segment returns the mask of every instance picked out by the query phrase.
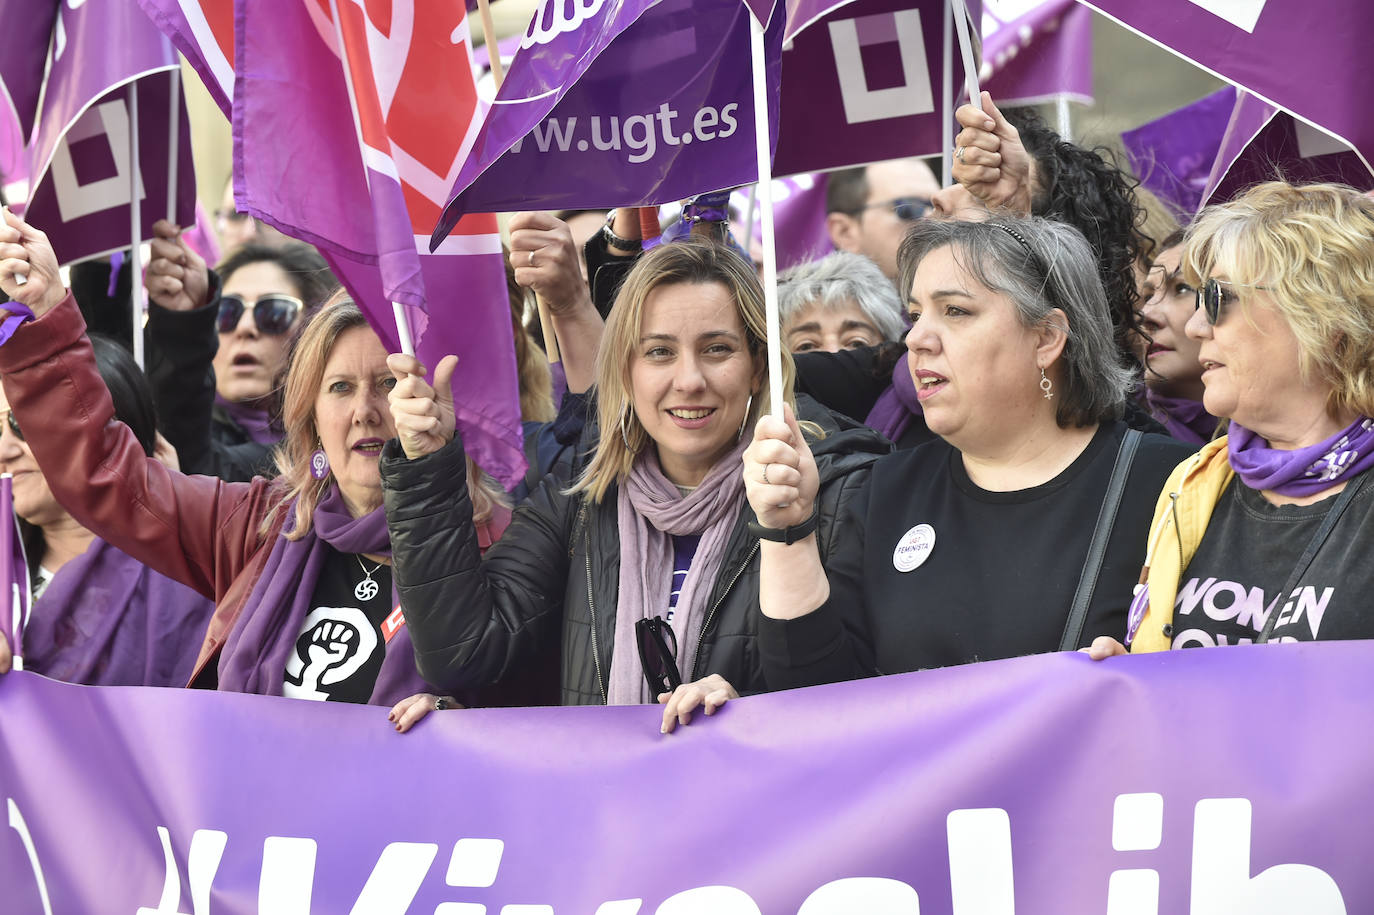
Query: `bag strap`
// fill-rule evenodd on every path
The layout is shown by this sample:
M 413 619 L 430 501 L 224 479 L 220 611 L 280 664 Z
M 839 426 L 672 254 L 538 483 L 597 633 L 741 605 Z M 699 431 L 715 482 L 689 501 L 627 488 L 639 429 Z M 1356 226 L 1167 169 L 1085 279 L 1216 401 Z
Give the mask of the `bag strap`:
M 1069 651 L 1077 649 L 1114 525 L 1133 460 L 1143 435 L 1138 429 L 1128 429 L 1121 442 L 1072 603 L 1060 645 L 1060 651 Z
M 1342 490 L 1295 566 L 1284 585 L 1255 644 L 1267 643 L 1271 637 L 1287 596 L 1293 591 L 1345 510 L 1363 486 L 1369 474 L 1361 473 Z

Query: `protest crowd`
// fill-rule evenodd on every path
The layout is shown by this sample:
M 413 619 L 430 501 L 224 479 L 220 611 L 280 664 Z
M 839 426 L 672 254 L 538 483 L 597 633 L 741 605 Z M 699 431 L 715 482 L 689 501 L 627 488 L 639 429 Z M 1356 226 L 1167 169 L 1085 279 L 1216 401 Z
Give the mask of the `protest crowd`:
M 9 474 L 31 610 L 22 637 L 22 669 L 76 684 L 212 689 L 375 706 L 400 733 L 472 707 L 657 704 L 664 735 L 752 694 L 1059 651 L 1081 651 L 1108 666 L 1116 655 L 1205 647 L 1374 637 L 1367 595 L 1374 586 L 1374 338 L 1374 198 L 1346 183 L 1268 176 L 1187 212 L 1159 200 L 1116 155 L 1062 138 L 1028 107 L 1002 110 L 988 92 L 954 110 L 948 187 L 937 160 L 904 156 L 822 174 L 826 211 L 808 230 L 828 243 L 776 275 L 781 349 L 770 373 L 768 297 L 754 218 L 724 189 L 687 197 L 661 219 L 658 206 L 554 210 L 536 200 L 504 221 L 504 283 L 428 290 L 430 316 L 485 294 L 501 329 L 500 376 L 518 401 L 523 474 L 467 433 L 475 380 L 431 323 L 426 352 L 400 352 L 396 330 L 362 305 L 367 287 L 316 248 L 321 235 L 235 211 L 232 180 L 213 233 L 158 218 L 140 275 L 108 259 L 72 266 L 33 208 L 6 207 L 1 228 L 0 471 Z M 147 299 L 143 326 L 108 330 L 131 296 Z M 20 653 L 12 629 L 0 644 L 0 672 Z

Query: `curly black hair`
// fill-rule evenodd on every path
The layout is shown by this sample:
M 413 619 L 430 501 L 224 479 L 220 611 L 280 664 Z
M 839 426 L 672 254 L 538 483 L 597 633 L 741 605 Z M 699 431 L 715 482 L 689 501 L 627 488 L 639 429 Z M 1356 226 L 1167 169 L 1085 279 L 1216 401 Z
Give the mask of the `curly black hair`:
M 1098 257 L 1098 271 L 1106 292 L 1117 348 L 1130 365 L 1140 364 L 1130 345 L 1131 337 L 1142 328 L 1136 307 L 1138 296 L 1135 269 L 1143 254 L 1143 242 L 1136 230 L 1146 216 L 1134 193 L 1137 182 L 1116 164 L 1114 152 L 1105 148 L 1085 149 L 1061 138 L 1031 109 L 1006 110 L 1005 117 L 1018 130 L 1022 144 L 1035 161 L 1038 181 L 1032 197 L 1032 214 L 1072 225 L 1084 235 Z

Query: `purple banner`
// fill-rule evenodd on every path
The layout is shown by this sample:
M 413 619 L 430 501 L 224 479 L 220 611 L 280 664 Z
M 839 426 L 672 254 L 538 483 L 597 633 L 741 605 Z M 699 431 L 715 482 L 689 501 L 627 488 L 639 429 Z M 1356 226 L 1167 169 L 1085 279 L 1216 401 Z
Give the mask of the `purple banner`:
M 1374 121 L 1368 117 L 1369 88 L 1374 85 L 1374 57 L 1369 54 L 1369 39 L 1374 33 L 1374 5 L 1362 0 L 1160 0 L 1146 5 L 1134 0 L 1080 0 L 1087 5 L 1236 85 L 1341 138 L 1369 163 L 1374 161 Z
M 598 914 L 1029 915 L 1106 912 L 1112 915 L 1333 915 L 1374 911 L 1367 824 L 1374 812 L 1370 642 L 1330 642 L 1183 651 L 1095 663 L 1076 653 L 1031 657 L 742 699 L 665 737 L 655 707 L 489 710 L 434 713 L 411 734 L 396 735 L 380 709 L 225 693 L 69 686 L 21 673 L 0 678 L 0 787 L 10 827 L 0 839 L 0 875 L 9 912 L 52 912 L 234 913 Z
M 0 95 L 4 96 L 0 109 L 0 176 L 6 184 L 28 176 L 27 145 L 37 116 L 47 58 L 58 11 L 59 0 L 31 0 L 27 3 L 7 3 L 0 6 L 0 34 L 6 36 L 5 54 L 0 54 Z
M 1185 223 L 1201 206 L 1236 102 L 1237 90 L 1229 86 L 1121 135 L 1132 170 L 1147 188 L 1172 207 Z
M 28 622 L 31 608 L 29 575 L 24 548 L 13 501 L 12 474 L 0 472 L 0 590 L 0 630 L 13 656 L 20 657 L 24 654 L 23 633 Z M 16 664 L 16 669 L 23 669 L 21 661 Z
M 981 88 L 989 91 L 999 106 L 1032 105 L 1063 98 L 1086 105 L 1092 104 L 1093 74 L 1092 12 L 1074 0 L 985 0 L 983 10 L 983 60 L 980 75 Z
M 234 0 L 137 0 L 147 15 L 185 57 L 200 76 L 211 96 L 226 116 L 230 118 L 234 79 Z
M 460 212 L 587 208 L 663 203 L 755 181 L 757 174 L 753 119 L 749 8 L 737 0 L 627 0 L 613 5 L 546 2 L 540 7 L 453 188 L 453 195 L 434 233 L 435 242 L 444 237 Z M 777 16 L 766 35 L 769 85 L 777 86 L 777 56 L 782 37 L 782 16 Z
M 454 353 L 461 357 L 454 378 L 458 424 L 472 458 L 487 472 L 511 487 L 524 473 L 515 355 L 503 260 L 495 217 L 486 213 L 467 216 L 434 254 L 428 253 L 428 237 L 480 119 L 463 0 L 391 6 L 338 3 L 336 16 L 313 0 L 239 0 L 237 14 L 234 110 L 236 207 L 320 248 L 389 348 L 399 349 L 392 302 L 408 308 L 418 356 L 432 368 L 442 354 Z

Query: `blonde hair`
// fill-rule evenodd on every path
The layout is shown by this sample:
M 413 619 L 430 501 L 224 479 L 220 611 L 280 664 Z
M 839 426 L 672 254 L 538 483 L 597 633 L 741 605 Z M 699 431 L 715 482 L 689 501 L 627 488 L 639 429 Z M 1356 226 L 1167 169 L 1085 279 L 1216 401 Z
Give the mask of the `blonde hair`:
M 763 291 L 753 267 L 725 245 L 697 236 L 689 237 L 659 246 L 640 258 L 624 281 L 607 320 L 596 362 L 596 403 L 600 425 L 598 445 L 590 464 L 568 492 L 588 492 L 593 502 L 600 502 L 610 485 L 626 478 L 638 453 L 652 442 L 633 409 L 630 370 L 636 359 L 646 303 L 657 288 L 678 284 L 721 284 L 729 291 L 744 327 L 748 351 L 760 370 L 762 383 L 752 399 L 745 421 L 745 430 L 751 430 L 759 417 L 771 409 L 766 371 L 766 327 Z M 790 353 L 782 349 L 782 396 L 795 407 L 793 396 L 794 364 Z
M 331 482 L 331 475 L 317 481 L 310 475 L 310 457 L 320 444 L 314 409 L 328 360 L 340 336 L 351 328 L 368 326 L 365 316 L 344 289 L 339 288 L 305 324 L 290 349 L 283 399 L 282 418 L 285 435 L 274 456 L 285 491 L 280 501 L 268 512 L 259 530 L 266 537 L 284 507 L 295 499 L 294 526 L 285 536 L 289 540 L 299 540 L 310 531 L 316 506 Z
M 1331 183 L 1295 186 L 1280 180 L 1258 185 L 1233 201 L 1205 209 L 1188 230 L 1182 268 L 1185 281 L 1194 286 L 1219 273 L 1231 281 L 1242 308 L 1246 306 L 1256 286 L 1265 288 L 1300 344 L 1299 364 L 1304 380 L 1319 378 L 1332 388 L 1325 407 L 1333 417 L 1349 412 L 1374 416 L 1374 201 L 1348 186 Z

